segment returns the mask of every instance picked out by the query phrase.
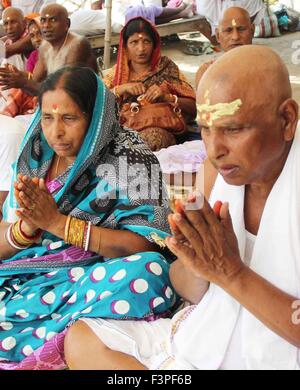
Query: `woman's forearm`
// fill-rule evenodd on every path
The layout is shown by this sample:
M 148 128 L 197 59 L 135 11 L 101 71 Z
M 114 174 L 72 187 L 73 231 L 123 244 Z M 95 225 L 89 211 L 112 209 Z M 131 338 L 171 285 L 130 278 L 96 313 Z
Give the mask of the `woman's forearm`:
M 259 320 L 265 324 L 269 328 L 277 334 L 300 349 L 300 325 L 298 321 L 294 321 L 294 313 L 295 309 L 293 304 L 297 301 L 297 297 L 293 297 L 282 291 L 257 274 L 250 269 L 245 267 L 235 279 L 229 285 L 221 286 L 226 291 L 234 298 L 238 301 Z
M 181 261 L 177 259 L 171 264 L 169 274 L 171 282 L 177 293 L 184 299 L 189 302 L 193 304 L 199 303 L 202 298 L 207 291 L 210 283 L 203 279 L 197 278 L 193 275 L 189 269 L 186 269 Z
M 89 246 L 88 249 L 93 252 L 98 253 L 105 257 L 111 258 L 116 257 L 127 256 L 138 252 L 149 251 L 157 251 L 157 246 L 149 241 L 145 238 L 127 230 L 116 230 L 95 226 L 91 227 Z M 67 222 L 67 216 L 60 214 L 58 218 L 53 222 L 49 228 L 49 232 L 60 238 L 64 239 L 66 222 Z
M 115 230 L 106 228 L 98 227 L 93 226 L 91 230 L 91 238 L 89 248 L 92 251 L 100 254 L 105 257 L 111 258 L 116 257 L 127 256 L 138 252 L 149 251 L 157 251 L 158 249 L 156 245 L 150 242 L 145 238 L 134 233 L 130 231 L 122 230 Z

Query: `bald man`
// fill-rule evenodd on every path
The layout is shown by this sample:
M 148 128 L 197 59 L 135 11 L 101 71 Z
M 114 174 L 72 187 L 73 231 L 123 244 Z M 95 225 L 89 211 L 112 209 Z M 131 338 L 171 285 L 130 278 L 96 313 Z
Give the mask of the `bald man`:
M 34 70 L 32 78 L 26 73 L 18 72 L 15 70 L 0 70 L 0 85 L 5 85 L 4 89 L 15 88 L 20 88 L 33 95 L 38 95 L 39 86 L 40 82 L 44 80 L 49 74 L 66 65 L 76 64 L 90 67 L 97 72 L 97 64 L 90 45 L 87 39 L 69 31 L 70 23 L 68 16 L 68 12 L 66 8 L 57 4 L 51 4 L 43 8 L 41 14 L 41 29 L 43 38 L 43 42 L 39 49 L 39 58 Z
M 292 99 L 288 71 L 278 55 L 268 48 L 256 46 L 242 46 L 225 54 L 209 68 L 200 82 L 197 96 L 202 135 L 210 161 L 219 173 L 209 203 L 198 193 L 168 218 L 174 236 L 166 240 L 167 246 L 178 258 L 171 266 L 170 277 L 173 285 L 182 297 L 193 304 L 177 313 L 172 319 L 161 319 L 151 322 L 118 321 L 97 319 L 81 319 L 70 328 L 65 341 L 65 355 L 70 368 L 85 369 L 257 369 L 300 369 L 300 363 L 300 171 L 300 129 L 297 130 L 298 104 Z
M 26 55 L 27 57 L 34 48 L 31 43 L 31 41 L 26 28 L 26 21 L 23 13 L 19 8 L 9 7 L 5 9 L 2 15 L 3 26 L 6 36 L 2 38 L 5 44 L 5 57 L 8 58 L 7 62 L 12 64 L 23 70 L 25 67 Z
M 247 10 L 240 7 L 232 7 L 225 10 L 222 17 L 216 30 L 216 36 L 217 40 L 221 47 L 224 52 L 226 52 L 237 47 L 244 45 L 248 45 L 252 44 L 255 27 L 251 20 L 250 15 Z M 208 68 L 214 61 L 210 61 L 201 65 L 198 70 L 196 74 L 195 81 L 196 89 L 199 82 L 204 73 Z
M 210 40 L 212 44 L 217 45 L 216 34 L 215 30 L 225 10 L 231 7 L 240 7 L 248 11 L 250 15 L 252 23 L 259 24 L 264 16 L 266 11 L 266 6 L 264 0 L 196 0 L 198 14 L 202 15 L 206 19 L 202 19 L 199 23 L 199 31 L 206 37 Z

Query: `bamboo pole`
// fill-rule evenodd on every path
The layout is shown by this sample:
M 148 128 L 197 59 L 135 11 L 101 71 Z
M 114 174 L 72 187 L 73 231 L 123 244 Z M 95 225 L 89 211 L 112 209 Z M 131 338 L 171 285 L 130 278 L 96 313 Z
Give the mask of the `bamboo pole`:
M 112 0 L 105 0 L 106 16 L 106 26 L 104 42 L 104 61 L 103 61 L 105 70 L 106 69 L 108 69 L 110 65 L 110 58 L 111 38 L 111 18 L 112 4 Z

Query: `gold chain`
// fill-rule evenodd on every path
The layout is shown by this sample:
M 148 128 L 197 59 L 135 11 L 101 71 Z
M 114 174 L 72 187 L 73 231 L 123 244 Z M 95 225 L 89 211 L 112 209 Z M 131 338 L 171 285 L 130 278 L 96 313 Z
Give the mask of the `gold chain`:
M 58 170 L 60 161 L 60 157 L 58 156 L 57 162 L 56 164 L 55 175 L 55 179 L 58 175 Z

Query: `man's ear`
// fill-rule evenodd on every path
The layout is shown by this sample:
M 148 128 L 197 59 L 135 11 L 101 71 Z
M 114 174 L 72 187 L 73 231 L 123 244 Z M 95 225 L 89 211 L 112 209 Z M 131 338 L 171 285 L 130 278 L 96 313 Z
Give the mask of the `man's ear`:
M 282 121 L 283 127 L 284 137 L 286 141 L 290 141 L 293 140 L 297 128 L 298 120 L 298 115 L 299 107 L 296 101 L 290 98 L 288 99 L 287 99 L 280 105 L 279 110 L 279 114 Z
M 68 29 L 69 29 L 71 25 L 71 21 L 69 17 L 67 20 L 68 20 L 67 26 L 68 24 Z

